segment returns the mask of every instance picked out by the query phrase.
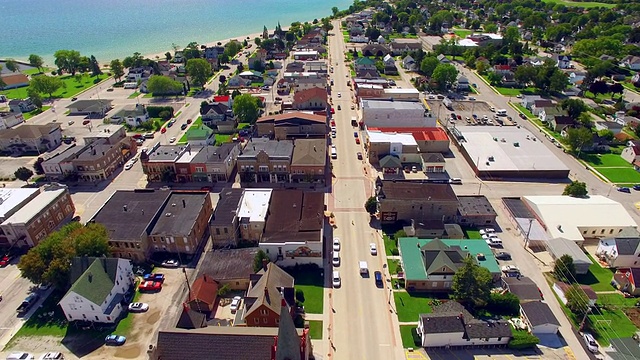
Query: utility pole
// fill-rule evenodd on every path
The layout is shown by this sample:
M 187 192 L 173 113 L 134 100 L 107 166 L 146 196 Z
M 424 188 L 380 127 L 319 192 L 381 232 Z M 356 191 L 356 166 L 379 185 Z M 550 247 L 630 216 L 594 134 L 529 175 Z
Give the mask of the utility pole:
M 528 231 L 527 230 L 524 246 L 525 249 L 528 246 L 529 238 L 532 225 L 533 220 L 531 217 L 529 220 L 529 224 Z

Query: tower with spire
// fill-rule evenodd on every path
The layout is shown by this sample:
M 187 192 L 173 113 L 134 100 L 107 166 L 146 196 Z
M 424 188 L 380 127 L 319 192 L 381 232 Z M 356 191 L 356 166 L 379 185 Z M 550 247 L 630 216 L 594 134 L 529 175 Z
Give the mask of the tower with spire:
M 308 336 L 308 328 L 303 330 L 302 336 L 299 336 L 294 324 L 292 316 L 288 316 L 288 309 L 286 301 L 283 298 L 281 302 L 281 310 L 280 315 L 285 314 L 285 316 L 281 316 L 278 329 L 278 334 L 274 342 L 274 346 L 272 350 L 272 360 L 307 360 L 311 351 L 310 346 L 310 342 Z
M 269 38 L 268 29 L 267 31 L 266 24 L 263 29 L 262 38 L 265 40 Z

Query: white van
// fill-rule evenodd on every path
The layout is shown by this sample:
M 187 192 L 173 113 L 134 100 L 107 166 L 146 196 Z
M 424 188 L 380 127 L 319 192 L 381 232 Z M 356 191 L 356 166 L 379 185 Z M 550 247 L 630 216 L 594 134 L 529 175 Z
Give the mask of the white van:
M 332 280 L 333 287 L 337 288 L 341 286 L 341 280 L 340 276 L 339 271 L 333 271 Z
M 337 150 L 334 144 L 333 146 L 332 144 L 331 149 L 331 158 L 333 159 L 337 159 Z
M 461 185 L 462 183 L 462 182 L 461 178 L 451 178 L 449 181 L 450 184 L 456 184 Z
M 497 110 L 496 111 L 496 115 L 499 116 L 507 116 L 507 110 L 505 109 L 499 109 Z
M 368 265 L 366 261 L 361 261 L 359 262 L 360 274 L 363 276 L 365 276 L 369 274 Z
M 36 357 L 35 356 L 29 353 L 23 352 L 16 352 L 18 353 L 13 353 L 8 355 L 6 358 L 8 360 L 32 360 Z
M 503 245 L 502 240 L 496 237 L 491 237 L 487 239 L 485 239 L 485 242 L 490 246 L 501 246 Z

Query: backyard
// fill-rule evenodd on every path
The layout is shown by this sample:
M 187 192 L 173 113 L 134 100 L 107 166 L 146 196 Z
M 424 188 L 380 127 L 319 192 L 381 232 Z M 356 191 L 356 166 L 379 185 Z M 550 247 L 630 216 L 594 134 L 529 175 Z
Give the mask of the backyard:
M 576 275 L 576 279 L 580 284 L 587 285 L 591 286 L 594 291 L 610 291 L 614 290 L 611 284 L 613 273 L 610 269 L 601 267 L 600 265 L 595 262 L 591 255 L 588 255 L 593 263 L 589 268 L 588 274 L 580 275 Z
M 467 239 L 482 239 L 482 237 L 480 234 L 479 230 L 476 228 L 463 227 L 463 230 Z
M 54 98 L 69 98 L 87 89 L 108 78 L 105 74 L 97 77 L 93 77 L 88 74 L 82 74 L 82 77 L 79 82 L 71 75 L 65 75 L 60 77 L 64 84 L 62 88 L 52 94 Z M 23 99 L 28 97 L 28 87 L 18 88 L 0 91 L 0 94 L 6 95 L 9 99 Z M 49 94 L 44 94 L 43 97 L 47 98 Z
M 410 294 L 404 291 L 396 291 L 394 294 L 395 304 L 399 322 L 415 322 L 419 320 L 419 314 L 430 313 L 432 309 L 431 305 L 434 299 L 425 294 Z
M 286 270 L 294 269 L 289 272 L 295 279 L 295 290 L 302 290 L 304 294 L 304 299 L 303 303 L 306 313 L 319 314 L 323 314 L 323 296 L 324 292 L 323 279 L 320 269 L 310 269 L 298 267 L 299 268 L 294 267 Z
M 544 0 L 542 1 L 548 3 L 559 4 L 557 3 L 570 7 L 577 7 L 588 8 L 601 7 L 609 9 L 614 7 L 616 5 L 612 3 L 611 4 L 607 3 L 595 2 L 577 2 L 565 0 Z
M 609 346 L 609 339 L 616 338 L 631 337 L 638 330 L 634 324 L 629 319 L 622 310 L 616 309 L 600 308 L 594 311 L 594 314 L 588 315 L 589 325 L 597 341 L 603 346 Z

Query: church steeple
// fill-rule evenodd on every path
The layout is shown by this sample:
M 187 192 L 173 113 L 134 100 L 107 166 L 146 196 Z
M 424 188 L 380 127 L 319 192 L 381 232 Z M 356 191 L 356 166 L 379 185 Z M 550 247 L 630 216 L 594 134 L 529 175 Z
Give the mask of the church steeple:
M 276 352 L 275 360 L 301 360 L 301 352 L 300 337 L 299 337 L 285 300 L 283 297 L 281 304 L 280 319 L 278 333 Z

